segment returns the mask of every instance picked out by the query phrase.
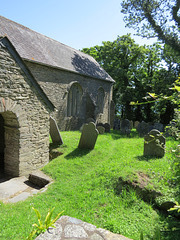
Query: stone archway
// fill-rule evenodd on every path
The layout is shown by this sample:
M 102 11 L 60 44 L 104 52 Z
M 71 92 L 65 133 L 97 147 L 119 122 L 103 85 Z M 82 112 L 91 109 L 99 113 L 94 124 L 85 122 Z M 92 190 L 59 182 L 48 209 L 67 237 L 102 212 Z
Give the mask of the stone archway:
M 1 98 L 0 101 L 0 136 L 0 150 L 1 154 L 0 167 L 4 174 L 11 176 L 19 176 L 20 174 L 20 130 L 22 127 L 22 123 L 26 123 L 25 115 L 20 106 L 14 101 L 8 98 L 7 99 Z M 1 134 L 2 131 L 2 136 Z
M 16 116 L 13 112 L 7 111 L 3 112 L 1 112 L 1 121 L 0 119 L 2 133 L 3 133 L 0 139 L 1 147 L 1 168 L 5 174 L 12 176 L 19 176 L 19 143 L 20 137 L 19 124 Z

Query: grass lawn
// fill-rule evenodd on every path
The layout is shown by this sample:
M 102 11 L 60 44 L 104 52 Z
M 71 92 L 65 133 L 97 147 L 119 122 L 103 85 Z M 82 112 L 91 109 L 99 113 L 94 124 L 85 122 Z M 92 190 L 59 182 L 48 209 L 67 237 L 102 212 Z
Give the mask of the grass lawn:
M 0 239 L 5 240 L 15 240 L 26 239 L 32 229 L 32 224 L 38 221 L 32 208 L 33 207 L 39 210 L 44 218 L 48 211 L 55 206 L 54 217 L 63 210 L 65 215 L 77 218 L 95 225 L 99 227 L 107 229 L 115 233 L 119 233 L 135 240 L 139 240 L 141 231 L 144 233 L 145 239 L 151 239 L 157 226 L 161 231 L 161 239 L 172 240 L 180 240 L 180 231 L 176 231 L 180 224 L 178 220 L 170 216 L 166 216 L 154 208 L 153 204 L 144 202 L 132 189 L 128 190 L 124 189 L 120 192 L 117 192 L 118 181 L 119 177 L 125 180 L 131 180 L 136 179 L 139 172 L 148 175 L 155 189 L 163 193 L 165 199 L 170 200 L 172 199 L 180 202 L 180 198 L 178 192 L 178 186 L 170 184 L 175 172 L 170 169 L 174 158 L 170 150 L 178 143 L 168 139 L 166 145 L 166 155 L 162 158 L 143 158 L 143 138 L 139 138 L 134 131 L 129 138 L 121 135 L 116 131 L 98 136 L 97 142 L 94 150 L 90 151 L 86 150 L 81 150 L 77 148 L 80 136 L 80 132 L 77 131 L 73 132 L 60 132 L 64 143 L 58 150 L 64 154 L 53 160 L 42 169 L 43 171 L 54 179 L 54 183 L 49 187 L 47 191 L 29 198 L 25 201 L 14 204 L 4 204 L 0 201 Z

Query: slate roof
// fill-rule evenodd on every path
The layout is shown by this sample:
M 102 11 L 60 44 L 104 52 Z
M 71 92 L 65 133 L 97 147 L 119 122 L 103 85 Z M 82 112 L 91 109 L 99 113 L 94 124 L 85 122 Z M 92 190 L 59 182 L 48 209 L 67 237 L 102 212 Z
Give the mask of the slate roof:
M 0 36 L 7 36 L 14 46 L 21 57 L 26 60 L 43 64 L 69 71 L 75 72 L 84 75 L 112 82 L 115 82 L 106 71 L 90 56 L 72 48 L 61 43 L 55 40 L 45 36 L 30 29 L 24 26 L 10 20 L 1 16 L 0 17 Z
M 3 47 L 7 48 L 7 49 L 19 66 L 31 83 L 43 100 L 45 104 L 49 107 L 49 109 L 53 111 L 55 108 L 55 107 L 51 101 L 49 99 L 40 86 L 34 78 L 30 71 L 29 70 L 20 56 L 12 44 L 7 37 L 0 37 L 0 46 Z

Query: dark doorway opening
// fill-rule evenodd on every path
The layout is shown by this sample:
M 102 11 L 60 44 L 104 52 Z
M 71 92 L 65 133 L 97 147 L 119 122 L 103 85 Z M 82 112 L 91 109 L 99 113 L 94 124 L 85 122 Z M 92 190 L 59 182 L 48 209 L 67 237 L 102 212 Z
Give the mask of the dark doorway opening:
M 0 113 L 0 174 L 1 176 L 4 172 L 4 154 L 5 142 L 5 138 L 4 134 L 5 136 L 4 132 L 5 134 L 4 127 L 4 119 Z

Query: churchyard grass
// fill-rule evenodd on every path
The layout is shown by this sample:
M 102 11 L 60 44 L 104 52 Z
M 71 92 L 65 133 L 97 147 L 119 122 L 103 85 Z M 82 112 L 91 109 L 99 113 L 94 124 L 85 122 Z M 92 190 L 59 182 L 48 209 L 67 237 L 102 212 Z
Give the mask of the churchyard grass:
M 152 239 L 155 230 L 159 227 L 162 239 L 169 240 L 178 240 L 180 233 L 178 230 L 179 221 L 171 216 L 165 215 L 159 211 L 151 201 L 148 203 L 143 201 L 132 188 L 123 188 L 122 191 L 118 191 L 118 180 L 120 176 L 122 180 L 136 181 L 140 172 L 149 177 L 150 181 L 148 185 L 148 189 L 154 189 L 164 194 L 163 198 L 167 200 L 175 200 L 180 202 L 178 192 L 178 188 L 172 180 L 175 173 L 171 168 L 174 156 L 170 151 L 178 144 L 171 139 L 167 139 L 166 155 L 162 158 L 143 157 L 143 138 L 138 137 L 134 129 L 129 137 L 120 135 L 118 131 L 112 131 L 103 135 L 99 135 L 94 149 L 90 151 L 77 148 L 81 133 L 77 131 L 71 132 L 60 132 L 64 143 L 58 150 L 64 154 L 54 159 L 47 165 L 42 170 L 54 179 L 54 183 L 50 185 L 47 191 L 29 198 L 25 201 L 14 204 L 6 204 L 0 203 L 0 217 L 1 221 L 0 228 L 0 239 L 9 240 L 15 240 L 26 239 L 32 230 L 32 225 L 37 221 L 32 207 L 36 208 L 44 218 L 49 210 L 55 207 L 54 216 L 64 210 L 63 214 L 83 220 L 99 227 L 107 229 L 115 233 L 119 233 L 135 240 L 139 240 L 141 232 L 143 232 L 144 239 Z

